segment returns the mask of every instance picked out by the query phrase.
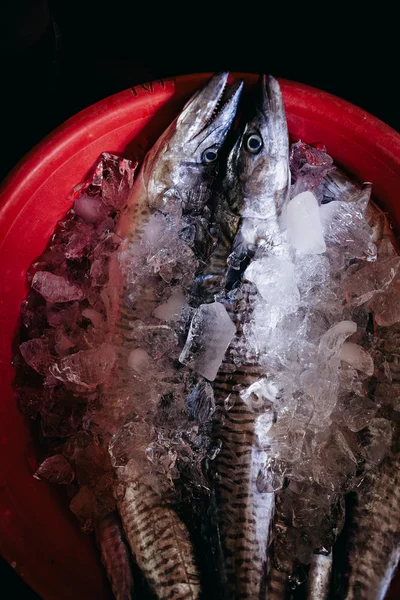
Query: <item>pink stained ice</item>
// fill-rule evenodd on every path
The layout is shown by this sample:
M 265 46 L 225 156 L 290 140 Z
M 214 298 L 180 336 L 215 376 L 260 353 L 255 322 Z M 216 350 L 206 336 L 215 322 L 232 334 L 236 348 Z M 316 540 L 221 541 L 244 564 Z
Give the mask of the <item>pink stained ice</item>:
M 400 256 L 394 256 L 372 263 L 368 263 L 361 268 L 355 267 L 350 267 L 343 278 L 342 284 L 346 298 L 351 306 L 356 307 L 363 305 L 374 297 L 377 293 L 386 291 L 399 272 L 400 266 Z
M 94 390 L 100 385 L 106 382 L 110 375 L 117 358 L 116 348 L 107 342 L 98 347 L 88 350 L 83 350 L 63 358 L 52 366 L 50 370 L 51 375 L 57 380 L 67 385 L 72 385 L 89 390 Z
M 110 209 L 119 210 L 123 207 L 127 200 L 133 184 L 134 175 L 138 163 L 115 155 L 104 152 L 101 155 L 96 165 L 90 180 L 78 188 L 79 196 L 84 195 L 88 197 L 100 197 L 103 204 Z M 87 207 L 86 205 L 84 211 L 87 215 Z
M 400 322 L 400 279 L 385 292 L 376 293 L 369 305 L 373 312 L 376 324 L 380 326 L 387 327 Z
M 305 191 L 312 191 L 320 202 L 322 198 L 323 177 L 334 169 L 333 164 L 333 160 L 326 152 L 325 147 L 314 147 L 300 141 L 291 145 L 290 154 L 290 166 L 292 181 L 291 198 Z
M 45 481 L 49 483 L 54 483 L 64 485 L 71 483 L 75 476 L 72 466 L 64 456 L 60 454 L 56 454 L 44 460 L 40 465 L 34 475 L 35 478 Z
M 41 375 L 46 375 L 48 372 L 50 367 L 56 360 L 51 356 L 48 345 L 48 339 L 44 338 L 33 339 L 23 343 L 20 346 L 20 351 L 26 363 Z
M 82 300 L 84 297 L 84 292 L 79 286 L 69 282 L 66 278 L 46 271 L 39 271 L 34 276 L 32 282 L 32 288 L 42 295 L 47 301 L 54 303 L 59 303 L 77 300 Z

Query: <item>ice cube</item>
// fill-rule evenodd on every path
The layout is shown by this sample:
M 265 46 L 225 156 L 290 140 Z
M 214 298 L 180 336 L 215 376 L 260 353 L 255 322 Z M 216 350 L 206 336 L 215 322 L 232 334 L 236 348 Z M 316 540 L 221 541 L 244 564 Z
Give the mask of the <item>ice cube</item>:
M 93 530 L 95 515 L 95 506 L 96 500 L 94 491 L 87 486 L 83 486 L 74 497 L 70 504 L 70 509 L 76 516 L 79 520 L 82 528 L 85 532 L 89 532 Z
M 364 348 L 359 345 L 349 342 L 345 342 L 340 349 L 338 356 L 339 359 L 349 364 L 359 371 L 363 372 L 369 376 L 372 376 L 374 372 L 374 363 L 372 358 Z
M 253 383 L 247 388 L 244 391 L 240 392 L 240 396 L 244 403 L 253 411 L 258 412 L 263 408 L 267 408 L 276 400 L 278 393 L 277 387 L 266 379 L 261 379 Z
M 46 375 L 50 367 L 56 360 L 51 355 L 49 348 L 49 342 L 47 338 L 43 337 L 41 338 L 33 339 L 23 343 L 20 346 L 20 351 L 26 363 L 41 375 Z
M 384 292 L 378 293 L 374 296 L 368 307 L 373 310 L 376 324 L 383 327 L 388 327 L 400 322 L 400 285 L 398 282 L 395 288 L 394 285 Z
M 102 166 L 101 171 L 102 201 L 109 207 L 118 210 L 122 208 L 127 201 L 133 185 L 134 176 L 138 163 L 119 156 L 104 152 L 101 156 Z
M 337 169 L 334 169 L 324 177 L 323 186 L 323 192 L 325 203 L 333 201 L 350 202 L 358 202 L 363 201 L 365 206 L 366 207 L 370 198 L 372 185 L 369 183 L 359 184 L 352 181 L 343 173 Z
M 75 476 L 72 466 L 64 456 L 60 454 L 56 454 L 44 460 L 40 465 L 34 475 L 35 478 L 46 481 L 50 483 L 61 484 L 68 484 L 72 482 Z
M 312 192 L 307 191 L 299 194 L 290 201 L 287 207 L 287 228 L 288 240 L 298 253 L 303 254 L 320 254 L 325 252 L 326 248 L 320 216 L 318 201 Z
M 373 298 L 375 294 L 386 290 L 398 274 L 400 266 L 400 257 L 396 256 L 372 263 L 370 263 L 363 267 L 357 270 L 349 268 L 344 277 L 342 283 L 344 292 L 350 304 L 355 307 L 360 306 Z
M 83 194 L 77 198 L 74 203 L 74 210 L 77 215 L 81 217 L 84 221 L 88 223 L 97 224 L 106 218 L 108 211 L 107 207 L 102 203 L 99 197 L 92 197 L 85 194 Z
M 261 493 L 273 493 L 282 489 L 285 481 L 285 464 L 281 461 L 271 458 L 267 462 L 259 472 L 256 481 L 257 490 Z
M 355 474 L 357 466 L 357 461 L 344 436 L 339 430 L 330 435 L 327 441 L 318 448 L 318 460 L 314 461 L 314 476 L 317 483 L 331 491 L 337 491 L 345 489 L 351 482 Z
M 179 290 L 174 291 L 166 303 L 158 306 L 156 308 L 153 312 L 153 316 L 161 320 L 170 321 L 174 321 L 178 319 L 182 308 L 186 301 L 185 297 L 181 289 L 177 289 Z
M 376 256 L 376 247 L 372 240 L 372 230 L 366 221 L 363 216 L 364 206 L 356 203 L 336 202 L 331 203 L 320 206 L 320 214 L 324 238 L 328 248 L 332 247 L 338 255 L 342 256 L 342 260 L 337 259 L 337 266 L 340 266 L 348 258 L 364 258 L 368 260 L 374 260 Z
M 64 333 L 62 329 L 58 329 L 55 333 L 55 342 L 54 347 L 55 351 L 59 357 L 63 357 L 69 354 L 71 349 L 75 346 L 75 342 L 68 338 Z
M 147 375 L 151 376 L 153 374 L 155 367 L 154 362 L 151 358 L 147 353 L 147 352 L 140 348 L 136 348 L 129 353 L 128 360 L 128 366 L 133 370 L 139 375 L 143 377 Z
M 34 276 L 32 282 L 32 288 L 42 295 L 47 301 L 52 303 L 65 302 L 76 300 L 80 300 L 84 298 L 84 292 L 80 287 L 70 282 L 64 277 L 45 271 L 39 271 Z
M 388 419 L 382 418 L 373 418 L 366 429 L 361 432 L 362 446 L 362 454 L 368 464 L 372 466 L 378 465 L 388 453 L 390 449 L 392 441 L 393 429 L 392 425 Z
M 214 390 L 208 382 L 201 382 L 190 393 L 187 400 L 187 405 L 192 417 L 199 422 L 206 423 L 215 412 Z
M 346 339 L 357 331 L 357 324 L 353 321 L 342 321 L 332 326 L 327 332 L 323 334 L 320 340 L 318 353 L 322 360 L 329 360 L 337 356 L 340 351 L 342 346 Z
M 97 386 L 106 382 L 110 375 L 117 358 L 117 353 L 115 347 L 107 342 L 96 348 L 81 351 L 65 357 L 51 367 L 50 372 L 52 376 L 66 384 L 70 384 L 90 390 L 95 390 Z
M 284 314 L 295 312 L 299 305 L 300 295 L 296 283 L 294 267 L 293 262 L 274 256 L 263 256 L 262 258 L 252 261 L 246 270 L 244 276 L 247 280 L 255 284 L 260 294 L 267 303 L 266 310 L 272 314 L 276 314 L 275 322 L 280 319 Z
M 236 332 L 236 328 L 229 316 L 224 306 L 221 303 L 215 302 L 210 304 L 202 304 L 196 311 L 193 317 L 186 342 L 179 358 L 180 363 L 187 365 L 192 369 L 210 381 L 214 381 L 226 351 Z
M 136 420 L 126 423 L 112 438 L 109 444 L 109 451 L 113 467 L 124 467 L 132 460 L 145 461 L 148 465 L 146 455 L 146 449 L 154 438 L 154 429 L 145 420 L 136 419 Z
M 364 396 L 352 395 L 342 400 L 339 406 L 340 412 L 347 427 L 353 432 L 357 432 L 365 428 L 371 421 L 375 415 L 379 407 L 376 403 Z

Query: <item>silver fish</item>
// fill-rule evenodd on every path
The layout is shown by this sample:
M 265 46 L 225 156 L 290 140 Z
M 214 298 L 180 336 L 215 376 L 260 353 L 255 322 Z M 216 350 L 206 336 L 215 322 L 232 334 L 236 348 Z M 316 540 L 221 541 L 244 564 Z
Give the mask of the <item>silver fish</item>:
M 274 503 L 274 494 L 260 493 L 257 488 L 258 474 L 265 461 L 265 453 L 258 445 L 258 428 L 263 427 L 257 418 L 265 419 L 265 412 L 250 409 L 241 398 L 239 390 L 246 388 L 260 378 L 261 371 L 256 358 L 243 364 L 237 362 L 243 323 L 249 318 L 251 288 L 244 282 L 237 297 L 228 308 L 231 318 L 237 326 L 237 335 L 230 347 L 214 383 L 214 389 L 217 403 L 222 411 L 227 408 L 223 418 L 214 431 L 214 439 L 221 441 L 221 449 L 214 462 L 217 512 L 230 599 L 263 598 L 266 592 L 265 585 L 268 536 Z M 261 239 L 265 243 L 272 241 L 270 237 L 277 226 L 277 220 L 288 197 L 290 178 L 288 163 L 288 134 L 282 98 L 278 83 L 272 78 L 262 77 L 256 91 L 254 111 L 234 149 L 230 158 L 232 185 L 232 195 L 230 205 L 238 204 L 241 219 L 228 264 L 231 269 L 239 270 Z
M 155 441 L 155 421 L 157 409 L 153 405 L 152 389 L 174 389 L 171 357 L 167 373 L 151 376 L 147 369 L 138 370 L 134 376 L 127 359 L 140 346 L 139 337 L 161 334 L 173 339 L 175 334 L 172 326 L 156 323 L 152 313 L 163 293 L 167 293 L 171 286 L 171 280 L 163 273 L 137 279 L 137 285 L 125 281 L 118 264 L 114 263 L 113 267 L 122 282 L 122 295 L 117 300 L 116 328 L 120 337 L 119 372 L 117 385 L 105 391 L 105 409 L 118 415 L 119 423 L 109 446 L 122 484 L 118 488 L 118 506 L 127 538 L 136 562 L 158 598 L 171 600 L 196 599 L 200 593 L 199 577 L 187 529 L 181 520 L 157 487 L 156 477 L 149 473 L 150 464 L 145 457 L 146 448 Z M 140 252 L 144 230 L 147 236 L 161 237 L 171 223 L 176 225 L 173 238 L 182 250 L 181 265 L 187 284 L 194 273 L 196 248 L 191 248 L 182 234 L 186 226 L 195 227 L 192 241 L 196 247 L 197 225 L 200 230 L 209 217 L 207 206 L 211 198 L 219 164 L 218 156 L 235 115 L 242 86 L 237 83 L 232 89 L 228 100 L 219 111 L 217 107 L 223 96 L 228 74 L 224 73 L 213 77 L 203 89 L 197 92 L 147 155 L 128 202 L 128 208 L 119 225 L 119 233 Z M 126 462 L 119 464 L 118 443 L 133 445 Z M 132 399 L 127 405 L 127 413 L 121 422 L 122 398 L 128 394 Z M 173 246 L 160 248 L 160 252 L 174 252 Z M 129 261 L 136 256 L 128 248 L 126 256 Z M 137 266 L 131 261 L 127 266 L 134 271 Z M 155 229 L 148 225 L 152 217 Z M 129 410 L 139 416 L 129 417 Z

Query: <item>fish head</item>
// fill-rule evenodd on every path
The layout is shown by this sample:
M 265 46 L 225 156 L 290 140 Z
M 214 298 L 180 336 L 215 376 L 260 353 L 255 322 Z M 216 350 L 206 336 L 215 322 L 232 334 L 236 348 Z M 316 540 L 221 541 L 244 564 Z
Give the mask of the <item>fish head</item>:
M 219 169 L 221 149 L 234 119 L 243 85 L 242 82 L 237 82 L 226 88 L 228 73 L 221 73 L 213 76 L 202 90 L 197 91 L 187 103 L 179 115 L 159 139 L 147 156 L 143 165 L 142 174 L 148 203 L 151 208 L 169 212 L 177 208 L 186 214 L 195 214 L 201 211 L 211 197 L 215 180 Z
M 259 80 L 248 107 L 247 117 L 239 130 L 239 135 L 229 155 L 227 163 L 227 183 L 228 201 L 232 210 L 244 218 L 265 219 L 280 215 L 289 198 L 290 180 L 288 131 L 282 95 L 279 84 L 274 78 L 263 75 Z

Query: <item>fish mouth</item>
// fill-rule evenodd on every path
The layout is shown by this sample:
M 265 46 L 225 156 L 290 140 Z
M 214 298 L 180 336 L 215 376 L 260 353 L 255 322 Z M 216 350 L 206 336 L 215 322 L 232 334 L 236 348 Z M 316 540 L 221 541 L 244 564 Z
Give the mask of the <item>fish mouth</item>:
M 212 142 L 218 144 L 223 141 L 234 120 L 243 88 L 243 81 L 237 81 L 228 86 L 227 83 L 228 72 L 221 75 L 215 75 L 210 81 L 208 85 L 213 84 L 214 77 L 218 78 L 219 86 L 211 85 L 215 94 L 211 102 L 209 101 L 207 106 L 202 115 L 202 122 L 198 131 L 193 135 L 192 139 L 196 139 L 200 143 L 211 136 L 213 138 Z M 207 85 L 203 92 L 209 87 Z

